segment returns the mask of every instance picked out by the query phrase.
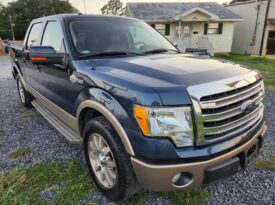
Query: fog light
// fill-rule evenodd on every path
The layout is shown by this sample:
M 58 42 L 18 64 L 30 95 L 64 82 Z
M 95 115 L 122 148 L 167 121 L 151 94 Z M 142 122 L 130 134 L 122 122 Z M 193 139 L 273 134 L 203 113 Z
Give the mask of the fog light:
M 187 172 L 182 172 L 184 173 L 179 173 L 175 175 L 172 179 L 172 183 L 177 186 L 185 186 L 189 184 L 190 182 L 191 184 L 192 178 L 192 174 Z
M 181 174 L 179 173 L 175 175 L 172 180 L 173 184 L 175 184 L 178 180 L 179 179 Z

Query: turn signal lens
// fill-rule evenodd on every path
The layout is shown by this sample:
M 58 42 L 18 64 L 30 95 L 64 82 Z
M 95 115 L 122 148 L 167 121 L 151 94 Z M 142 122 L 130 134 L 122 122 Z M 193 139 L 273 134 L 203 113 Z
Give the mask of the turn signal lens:
M 42 57 L 31 57 L 31 61 L 46 61 L 47 59 L 48 58 Z
M 134 115 L 144 135 L 148 135 L 149 133 L 149 126 L 148 111 L 147 109 L 142 107 L 136 106 L 134 108 Z

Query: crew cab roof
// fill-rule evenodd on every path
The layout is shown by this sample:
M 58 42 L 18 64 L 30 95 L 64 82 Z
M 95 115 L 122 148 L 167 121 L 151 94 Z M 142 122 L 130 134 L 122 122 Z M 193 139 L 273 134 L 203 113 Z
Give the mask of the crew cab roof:
M 32 23 L 44 21 L 56 19 L 64 20 L 67 19 L 75 19 L 92 18 L 101 18 L 112 19 L 116 18 L 118 19 L 122 19 L 137 20 L 134 18 L 122 16 L 109 15 L 97 14 L 86 14 L 76 13 L 74 14 L 62 14 L 47 16 L 39 18 L 33 20 Z

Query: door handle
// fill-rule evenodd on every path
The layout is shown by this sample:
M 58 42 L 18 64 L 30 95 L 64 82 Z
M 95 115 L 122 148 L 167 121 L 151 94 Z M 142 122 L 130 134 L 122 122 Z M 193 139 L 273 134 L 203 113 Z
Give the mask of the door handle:
M 72 74 L 69 78 L 72 83 L 77 84 L 82 84 L 85 82 L 83 80 L 77 77 L 77 76 L 73 74 L 73 76 Z

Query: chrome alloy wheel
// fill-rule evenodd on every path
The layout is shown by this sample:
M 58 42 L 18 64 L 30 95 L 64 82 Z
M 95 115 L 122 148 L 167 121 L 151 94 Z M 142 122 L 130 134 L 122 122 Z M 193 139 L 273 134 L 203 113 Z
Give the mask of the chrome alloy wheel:
M 25 95 L 23 86 L 20 80 L 18 80 L 18 90 L 20 97 L 20 98 L 23 104 L 24 102 L 25 104 Z
M 109 146 L 101 135 L 97 133 L 93 133 L 90 137 L 88 142 L 88 146 L 89 160 L 92 168 L 98 180 L 102 185 L 104 188 L 108 188 L 109 189 L 114 187 L 116 183 L 117 177 L 117 170 L 115 160 Z

